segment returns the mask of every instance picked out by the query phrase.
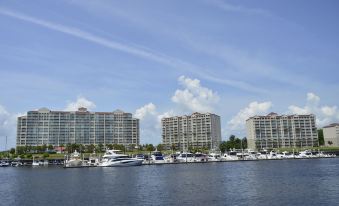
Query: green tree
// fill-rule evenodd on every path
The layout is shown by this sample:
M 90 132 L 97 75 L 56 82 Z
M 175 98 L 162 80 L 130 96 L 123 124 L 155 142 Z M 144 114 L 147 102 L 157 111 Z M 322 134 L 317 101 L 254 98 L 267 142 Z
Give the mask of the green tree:
M 220 151 L 223 153 L 224 153 L 228 150 L 227 146 L 227 142 L 226 141 L 222 141 L 220 145 L 219 146 Z
M 330 146 L 334 143 L 332 141 L 328 141 L 328 143 Z
M 318 136 L 319 145 L 324 145 L 325 144 L 323 132 L 323 129 L 319 129 L 317 130 Z
M 48 145 L 48 150 L 53 150 L 54 149 L 53 145 L 49 144 L 51 145 Z
M 164 145 L 162 144 L 158 144 L 157 147 L 158 152 L 159 151 L 163 151 L 164 149 Z
M 155 150 L 154 146 L 152 145 L 154 144 L 146 144 L 146 146 L 145 146 L 147 151 L 149 151 L 150 152 Z
M 10 150 L 10 154 L 13 154 L 11 155 L 15 154 L 15 148 L 11 148 Z

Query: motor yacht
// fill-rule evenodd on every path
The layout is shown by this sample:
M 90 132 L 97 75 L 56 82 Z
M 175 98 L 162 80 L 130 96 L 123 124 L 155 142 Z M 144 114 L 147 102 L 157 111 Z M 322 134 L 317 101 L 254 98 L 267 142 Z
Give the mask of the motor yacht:
M 65 161 L 65 167 L 79 167 L 83 166 L 83 161 L 80 156 L 80 152 L 79 154 L 76 150 L 70 155 L 70 158 L 67 158 Z
M 6 167 L 10 166 L 9 162 L 7 161 L 1 161 L 0 163 L 0 167 Z
M 110 167 L 129 166 L 139 166 L 142 164 L 143 160 L 129 157 L 128 155 L 122 154 L 120 150 L 106 150 L 105 154 L 103 156 L 102 160 L 99 164 L 98 166 L 103 167 Z
M 312 152 L 308 150 L 303 151 L 299 152 L 298 158 L 312 158 Z
M 215 152 L 211 153 L 208 155 L 208 161 L 214 161 L 212 162 L 221 161 L 221 155 L 217 153 L 213 153 Z
M 155 151 L 152 152 L 151 157 L 151 162 L 155 164 L 162 164 L 166 162 L 164 158 L 164 157 L 160 151 L 155 150 Z
M 238 155 L 237 157 L 237 152 L 235 151 L 230 150 L 232 151 L 229 152 L 224 154 L 222 158 L 223 160 L 228 161 L 234 161 L 239 160 Z
M 194 153 L 186 152 L 182 152 L 177 158 L 178 162 L 195 162 L 195 158 L 193 154 Z

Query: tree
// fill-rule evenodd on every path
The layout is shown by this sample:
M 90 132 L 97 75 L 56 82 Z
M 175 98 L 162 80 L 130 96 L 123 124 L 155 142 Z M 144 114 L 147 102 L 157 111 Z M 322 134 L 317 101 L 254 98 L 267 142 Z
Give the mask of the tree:
M 171 145 L 171 150 L 174 151 L 176 150 L 176 145 L 174 144 Z
M 242 143 L 243 149 L 247 149 L 248 145 L 247 144 L 247 139 L 245 136 L 242 140 Z
M 227 147 L 227 142 L 226 141 L 222 141 L 220 145 L 219 146 L 220 151 L 223 153 L 225 153 L 226 152 L 228 148 Z
M 330 146 L 334 143 L 332 141 L 328 141 L 328 143 Z
M 164 145 L 160 144 L 157 145 L 157 150 L 159 151 L 163 151 L 164 149 Z
M 324 145 L 325 144 L 323 132 L 323 129 L 319 129 L 317 130 L 318 136 L 319 145 Z
M 53 145 L 49 144 L 51 145 L 48 145 L 48 150 L 53 150 L 54 149 Z
M 150 152 L 155 150 L 154 146 L 152 145 L 154 144 L 146 144 L 146 150 Z
M 10 150 L 10 154 L 13 154 L 11 155 L 15 154 L 15 148 L 11 148 Z

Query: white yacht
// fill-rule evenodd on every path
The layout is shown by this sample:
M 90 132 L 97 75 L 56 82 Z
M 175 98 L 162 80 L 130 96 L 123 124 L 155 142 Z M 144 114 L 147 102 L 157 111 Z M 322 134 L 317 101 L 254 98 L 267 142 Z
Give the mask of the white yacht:
M 1 161 L 0 163 L 0 167 L 6 167 L 10 166 L 9 162 L 7 161 Z
M 164 158 L 164 157 L 160 151 L 159 151 L 156 150 L 152 152 L 151 157 L 151 162 L 157 164 L 162 164 L 166 162 Z
M 182 152 L 177 158 L 178 162 L 194 162 L 195 160 L 195 158 L 193 154 L 189 152 Z
M 41 165 L 39 163 L 39 161 L 35 160 L 35 157 L 33 155 L 33 160 L 32 165 L 33 167 Z
M 122 154 L 120 150 L 107 150 L 103 156 L 103 158 L 101 162 L 100 162 L 98 166 L 103 167 L 110 167 L 129 166 L 139 166 L 142 164 L 143 160 L 129 157 L 128 155 Z
M 215 161 L 213 162 L 217 161 L 221 161 L 221 157 L 220 154 L 216 153 L 210 153 L 208 156 L 208 161 Z
M 272 150 L 272 152 L 271 150 L 268 156 L 268 159 L 279 159 L 279 158 L 276 152 Z
M 257 155 L 259 160 L 266 159 L 268 159 L 268 154 L 267 150 L 264 150 L 260 151 Z
M 238 155 L 237 157 L 237 152 L 235 151 L 231 151 L 229 152 L 224 154 L 223 158 L 222 159 L 226 161 L 234 161 L 239 160 Z
M 256 154 L 258 153 L 250 149 L 248 149 L 245 151 L 244 160 L 257 160 L 257 156 L 259 156 Z
M 80 152 L 79 154 L 75 149 L 74 153 L 71 154 L 70 158 L 65 160 L 65 167 L 79 167 L 83 166 L 83 161 L 80 156 Z
M 303 151 L 299 152 L 298 158 L 311 158 L 313 156 L 311 152 L 308 150 Z

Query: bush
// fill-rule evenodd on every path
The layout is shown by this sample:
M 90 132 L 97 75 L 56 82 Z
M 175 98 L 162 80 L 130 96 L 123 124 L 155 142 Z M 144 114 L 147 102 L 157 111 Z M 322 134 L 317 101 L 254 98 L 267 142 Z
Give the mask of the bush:
M 21 159 L 25 158 L 25 156 L 26 155 L 22 154 L 20 156 Z
M 26 157 L 30 159 L 31 157 L 32 159 L 32 154 L 28 154 Z
M 48 153 L 44 153 L 43 156 L 43 158 L 45 158 L 49 157 L 49 154 Z

